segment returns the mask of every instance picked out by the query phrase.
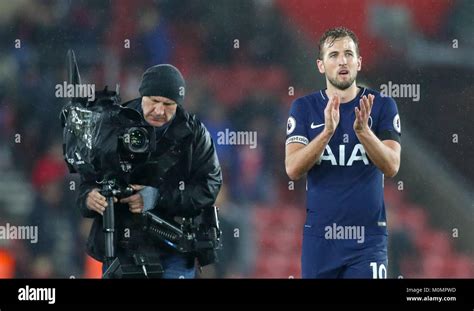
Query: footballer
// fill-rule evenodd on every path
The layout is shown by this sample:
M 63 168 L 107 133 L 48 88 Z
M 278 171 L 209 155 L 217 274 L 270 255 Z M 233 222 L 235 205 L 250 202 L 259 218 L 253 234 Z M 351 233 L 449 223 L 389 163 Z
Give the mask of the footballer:
M 400 141 L 401 131 L 399 114 L 395 101 L 390 97 L 382 96 L 379 92 L 357 85 L 356 79 L 362 65 L 357 36 L 350 30 L 342 26 L 325 31 L 319 42 L 318 71 L 326 77 L 326 88 L 295 100 L 292 104 L 287 125 L 285 164 L 286 172 L 291 180 L 297 180 L 307 174 L 306 220 L 303 231 L 302 264 L 302 278 L 387 278 L 387 226 L 383 192 L 383 177 L 394 177 L 399 170 L 401 148 Z

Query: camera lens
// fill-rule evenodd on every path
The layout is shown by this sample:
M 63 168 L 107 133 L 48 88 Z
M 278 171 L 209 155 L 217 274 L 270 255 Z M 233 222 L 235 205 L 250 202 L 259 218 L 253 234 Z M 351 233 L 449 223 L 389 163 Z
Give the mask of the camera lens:
M 142 128 L 135 127 L 131 127 L 127 132 L 125 136 L 125 142 L 128 147 L 129 151 L 135 153 L 142 153 L 147 151 L 148 150 L 149 142 L 148 134 L 146 130 Z

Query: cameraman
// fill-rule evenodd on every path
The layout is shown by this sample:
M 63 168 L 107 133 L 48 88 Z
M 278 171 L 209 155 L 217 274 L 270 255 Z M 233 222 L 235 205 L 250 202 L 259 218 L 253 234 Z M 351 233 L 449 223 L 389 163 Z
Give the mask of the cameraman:
M 213 205 L 220 189 L 222 179 L 220 166 L 210 134 L 204 126 L 195 116 L 188 113 L 183 108 L 185 81 L 178 69 L 169 64 L 152 66 L 144 72 L 139 90 L 141 97 L 123 105 L 141 112 L 145 123 L 154 127 L 156 134 L 156 151 L 151 154 L 151 158 L 159 163 L 159 166 L 142 167 L 140 173 L 147 181 L 147 186 L 139 185 L 131 185 L 136 193 L 120 200 L 113 198 L 117 202 L 115 210 L 115 226 L 116 256 L 123 262 L 131 262 L 130 256 L 135 252 L 145 253 L 149 257 L 158 256 L 164 271 L 163 278 L 195 278 L 195 256 L 187 256 L 158 244 L 140 228 L 141 213 L 150 211 L 167 220 L 172 220 L 178 217 L 195 217 L 201 213 L 202 208 Z M 78 198 L 78 206 L 83 216 L 94 219 L 87 245 L 87 253 L 101 262 L 104 258 L 104 234 L 102 230 L 102 216 L 107 206 L 106 198 L 100 194 L 96 180 L 91 176 L 81 176 L 80 194 Z

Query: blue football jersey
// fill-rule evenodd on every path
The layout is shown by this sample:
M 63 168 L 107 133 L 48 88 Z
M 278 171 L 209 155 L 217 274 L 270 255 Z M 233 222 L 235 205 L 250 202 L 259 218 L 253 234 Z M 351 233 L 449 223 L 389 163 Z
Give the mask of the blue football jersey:
M 375 96 L 371 114 L 368 121 L 371 129 L 380 140 L 391 139 L 400 141 L 401 130 L 400 121 L 396 104 L 392 98 L 381 96 L 379 92 L 361 87 L 358 95 L 350 102 L 340 104 L 340 121 L 333 135 L 318 161 L 309 171 L 307 175 L 307 197 L 306 203 L 307 211 L 313 215 L 311 225 L 318 236 L 324 236 L 325 226 L 365 226 L 365 235 L 387 235 L 386 218 L 383 194 L 383 173 L 372 163 L 358 139 L 353 128 L 355 117 L 355 107 L 359 107 L 359 101 L 362 96 L 371 94 Z M 292 104 L 287 126 L 287 135 L 286 144 L 293 143 L 300 143 L 306 145 L 324 130 L 324 110 L 328 102 L 328 96 L 324 90 L 297 99 Z

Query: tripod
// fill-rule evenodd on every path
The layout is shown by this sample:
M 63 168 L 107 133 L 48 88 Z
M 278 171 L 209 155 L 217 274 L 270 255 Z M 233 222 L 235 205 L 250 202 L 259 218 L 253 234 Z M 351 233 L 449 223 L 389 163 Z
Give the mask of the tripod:
M 117 186 L 114 180 L 107 180 L 102 182 L 102 188 L 100 192 L 104 197 L 105 195 L 108 204 L 103 216 L 103 230 L 105 238 L 105 261 L 104 259 L 105 271 L 102 276 L 104 279 L 127 278 L 138 278 L 161 277 L 163 270 L 161 264 L 154 263 L 154 264 L 149 263 L 147 257 L 142 254 L 137 253 L 132 255 L 134 262 L 133 266 L 129 264 L 127 265 L 121 264 L 119 259 L 116 255 L 114 242 L 115 224 L 114 197 L 126 197 L 133 194 L 133 189 L 129 186 L 122 190 Z

